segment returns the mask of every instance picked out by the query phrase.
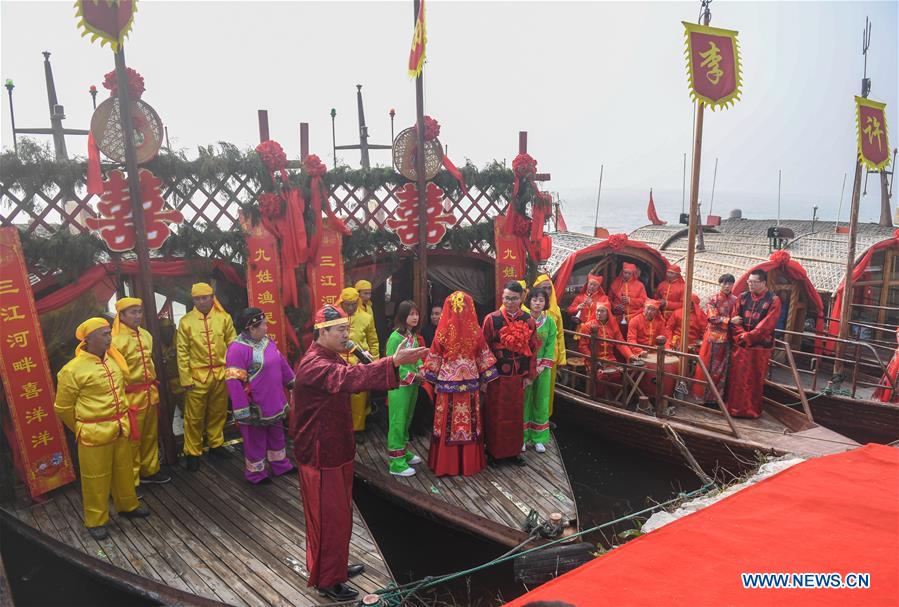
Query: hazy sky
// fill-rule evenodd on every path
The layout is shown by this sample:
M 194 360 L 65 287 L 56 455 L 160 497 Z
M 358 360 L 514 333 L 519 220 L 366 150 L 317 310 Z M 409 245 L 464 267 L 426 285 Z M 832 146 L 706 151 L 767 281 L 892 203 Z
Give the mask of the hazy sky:
M 425 72 L 426 112 L 441 121 L 441 139 L 457 164 L 515 157 L 518 130 L 529 131 L 529 151 L 552 176 L 551 188 L 586 204 L 595 197 L 600 164 L 605 164 L 604 191 L 645 202 L 644 191 L 654 186 L 661 211 L 680 210 L 683 153 L 691 150 L 692 107 L 687 91 L 682 20 L 697 20 L 699 2 L 432 2 L 428 3 L 428 61 Z M 258 143 L 256 109 L 268 108 L 272 134 L 293 158 L 299 154 L 298 123 L 310 122 L 311 150 L 332 166 L 329 108 L 337 108 L 337 143 L 357 143 L 355 84 L 362 83 L 371 143 L 389 142 L 388 108 L 397 108 L 397 131 L 414 122 L 414 85 L 405 70 L 412 29 L 412 2 L 172 2 L 142 0 L 126 50 L 127 62 L 147 80 L 144 99 L 156 108 L 168 128 L 173 145 L 194 154 L 197 145 L 226 141 L 248 148 Z M 853 103 L 862 73 L 861 34 L 866 14 L 874 23 L 867 73 L 873 80 L 872 98 L 887 103 L 891 147 L 899 144 L 897 109 L 897 2 L 730 2 L 715 0 L 711 25 L 739 30 L 744 79 L 742 100 L 728 111 L 706 112 L 703 152 L 703 196 L 710 189 L 714 158 L 719 157 L 717 197 L 776 199 L 778 169 L 784 169 L 784 208 L 817 200 L 824 216 L 834 216 L 844 171 L 851 187 L 855 145 Z M 48 120 L 41 51 L 50 49 L 58 95 L 66 110 L 68 128 L 87 128 L 91 110 L 88 86 L 101 86 L 103 74 L 113 68 L 112 52 L 78 36 L 71 2 L 4 2 L 0 3 L 2 30 L 0 79 L 13 78 L 17 126 L 47 126 Z M 878 217 L 879 198 L 873 177 L 862 217 Z M 7 100 L 2 101 L 2 145 L 11 146 Z M 70 137 L 69 153 L 85 154 L 84 138 Z M 388 163 L 387 152 L 373 152 L 373 161 Z M 356 152 L 340 156 L 357 165 Z M 805 210 L 784 215 L 806 216 Z

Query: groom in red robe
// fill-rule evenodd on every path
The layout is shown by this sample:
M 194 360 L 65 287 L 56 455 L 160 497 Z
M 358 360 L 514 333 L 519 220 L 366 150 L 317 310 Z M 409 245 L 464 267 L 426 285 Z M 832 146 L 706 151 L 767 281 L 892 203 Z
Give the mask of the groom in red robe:
M 774 332 L 780 316 L 781 306 L 780 298 L 767 289 L 767 273 L 763 270 L 752 270 L 747 281 L 748 290 L 738 297 L 737 315 L 731 319 L 734 345 L 727 385 L 726 405 L 730 414 L 736 417 L 756 418 L 761 415 L 765 379 L 774 344 Z
M 355 444 L 350 401 L 350 394 L 370 390 L 386 390 L 399 387 L 397 368 L 402 364 L 409 364 L 421 359 L 428 352 L 427 348 L 401 349 L 395 356 L 383 358 L 368 364 L 351 366 L 339 355 L 347 351 L 349 320 L 343 311 L 331 306 L 326 306 L 317 312 L 314 322 L 313 343 L 297 367 L 290 424 L 290 435 L 293 440 L 306 523 L 307 539 L 306 564 L 309 574 L 308 585 L 316 587 L 322 595 L 338 601 L 352 601 L 359 593 L 345 583 L 349 577 L 363 572 L 363 565 L 348 565 L 349 546 L 353 523 L 352 485 Z
M 526 465 L 521 455 L 524 445 L 524 413 L 523 402 L 525 388 L 536 378 L 536 354 L 538 347 L 535 321 L 521 309 L 525 289 L 516 281 L 510 281 L 505 286 L 502 296 L 503 304 L 501 308 L 485 317 L 482 330 L 486 342 L 497 361 L 496 366 L 499 378 L 487 385 L 487 403 L 484 413 L 487 452 L 495 460 L 514 458 L 515 463 L 522 466 Z

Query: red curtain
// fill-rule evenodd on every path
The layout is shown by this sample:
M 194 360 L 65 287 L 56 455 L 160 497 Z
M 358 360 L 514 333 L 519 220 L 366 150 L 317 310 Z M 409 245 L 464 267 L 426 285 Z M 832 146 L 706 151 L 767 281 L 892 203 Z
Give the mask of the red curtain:
M 627 254 L 627 249 L 641 249 L 650 251 L 661 259 L 666 267 L 671 264 L 661 253 L 652 247 L 642 242 L 630 240 L 623 234 L 615 234 L 604 240 L 577 251 L 569 255 L 556 272 L 554 280 L 554 286 L 559 297 L 561 297 L 566 288 L 571 275 L 578 260 L 593 253 L 608 249 L 609 254 Z

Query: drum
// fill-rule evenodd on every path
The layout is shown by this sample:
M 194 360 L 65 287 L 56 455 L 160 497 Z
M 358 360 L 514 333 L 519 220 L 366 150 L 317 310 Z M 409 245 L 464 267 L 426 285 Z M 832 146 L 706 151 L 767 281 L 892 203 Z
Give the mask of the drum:
M 645 374 L 640 382 L 640 388 L 643 393 L 650 398 L 654 398 L 656 394 L 656 370 L 657 366 L 656 362 L 657 358 L 653 351 L 641 357 L 645 363 Z M 673 395 L 677 379 L 673 376 L 679 373 L 679 357 L 675 355 L 666 355 L 664 364 L 663 393 L 668 396 Z
M 564 374 L 564 378 L 563 385 L 582 390 L 586 390 L 586 380 L 583 376 L 587 373 L 586 368 L 586 362 L 584 358 L 574 357 L 570 356 L 567 360 L 566 370 L 572 371 Z

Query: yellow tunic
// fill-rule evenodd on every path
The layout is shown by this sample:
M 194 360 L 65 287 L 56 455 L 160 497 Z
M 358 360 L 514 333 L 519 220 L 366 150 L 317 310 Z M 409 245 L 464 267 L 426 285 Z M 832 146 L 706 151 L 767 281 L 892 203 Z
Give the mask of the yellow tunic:
M 236 332 L 230 315 L 212 309 L 206 317 L 194 308 L 179 321 L 176 342 L 179 377 L 182 387 L 192 386 L 195 382 L 206 382 L 211 377 L 221 381 L 224 377 L 226 348 L 236 337 Z
M 130 387 L 126 389 L 126 400 L 130 406 L 142 410 L 159 403 L 159 393 L 155 382 L 157 378 L 152 355 L 153 340 L 148 331 L 139 326 L 136 331 L 122 324 L 118 335 L 113 336 L 113 345 L 124 357 L 129 367 L 129 373 L 125 380 L 125 384 Z
M 90 528 L 105 525 L 108 521 L 108 502 L 111 491 L 117 512 L 126 512 L 136 509 L 139 504 L 135 493 L 130 435 L 131 431 L 124 391 L 124 374 L 118 365 L 108 356 L 103 359 L 80 349 L 75 357 L 58 372 L 58 383 L 54 408 L 59 419 L 76 434 L 81 482 L 84 524 Z
M 350 318 L 349 339 L 370 353 L 373 359 L 379 359 L 379 344 L 375 328 L 373 316 L 363 311 L 361 305 Z M 354 431 L 364 431 L 366 418 L 371 411 L 369 400 L 369 391 L 351 394 L 351 407 Z M 357 357 L 347 354 L 346 359 L 349 364 L 354 365 L 358 363 Z
M 152 336 L 144 329 L 140 327 L 135 330 L 121 323 L 118 335 L 113 336 L 113 346 L 124 356 L 129 368 L 129 373 L 125 380 L 125 397 L 129 406 L 137 411 L 136 420 L 139 427 L 140 442 L 132 444 L 135 484 L 139 484 L 141 476 L 146 477 L 154 475 L 159 471 L 158 448 L 158 413 L 156 409 L 148 410 L 151 406 L 159 404 L 159 392 L 156 383 L 157 378 L 152 355 Z
M 98 446 L 111 443 L 121 436 L 130 437 L 130 431 L 127 404 L 124 393 L 124 375 L 118 365 L 108 356 L 102 360 L 94 355 L 80 349 L 78 355 L 63 367 L 57 375 L 58 383 L 54 408 L 59 419 L 74 432 L 79 443 L 88 446 Z

